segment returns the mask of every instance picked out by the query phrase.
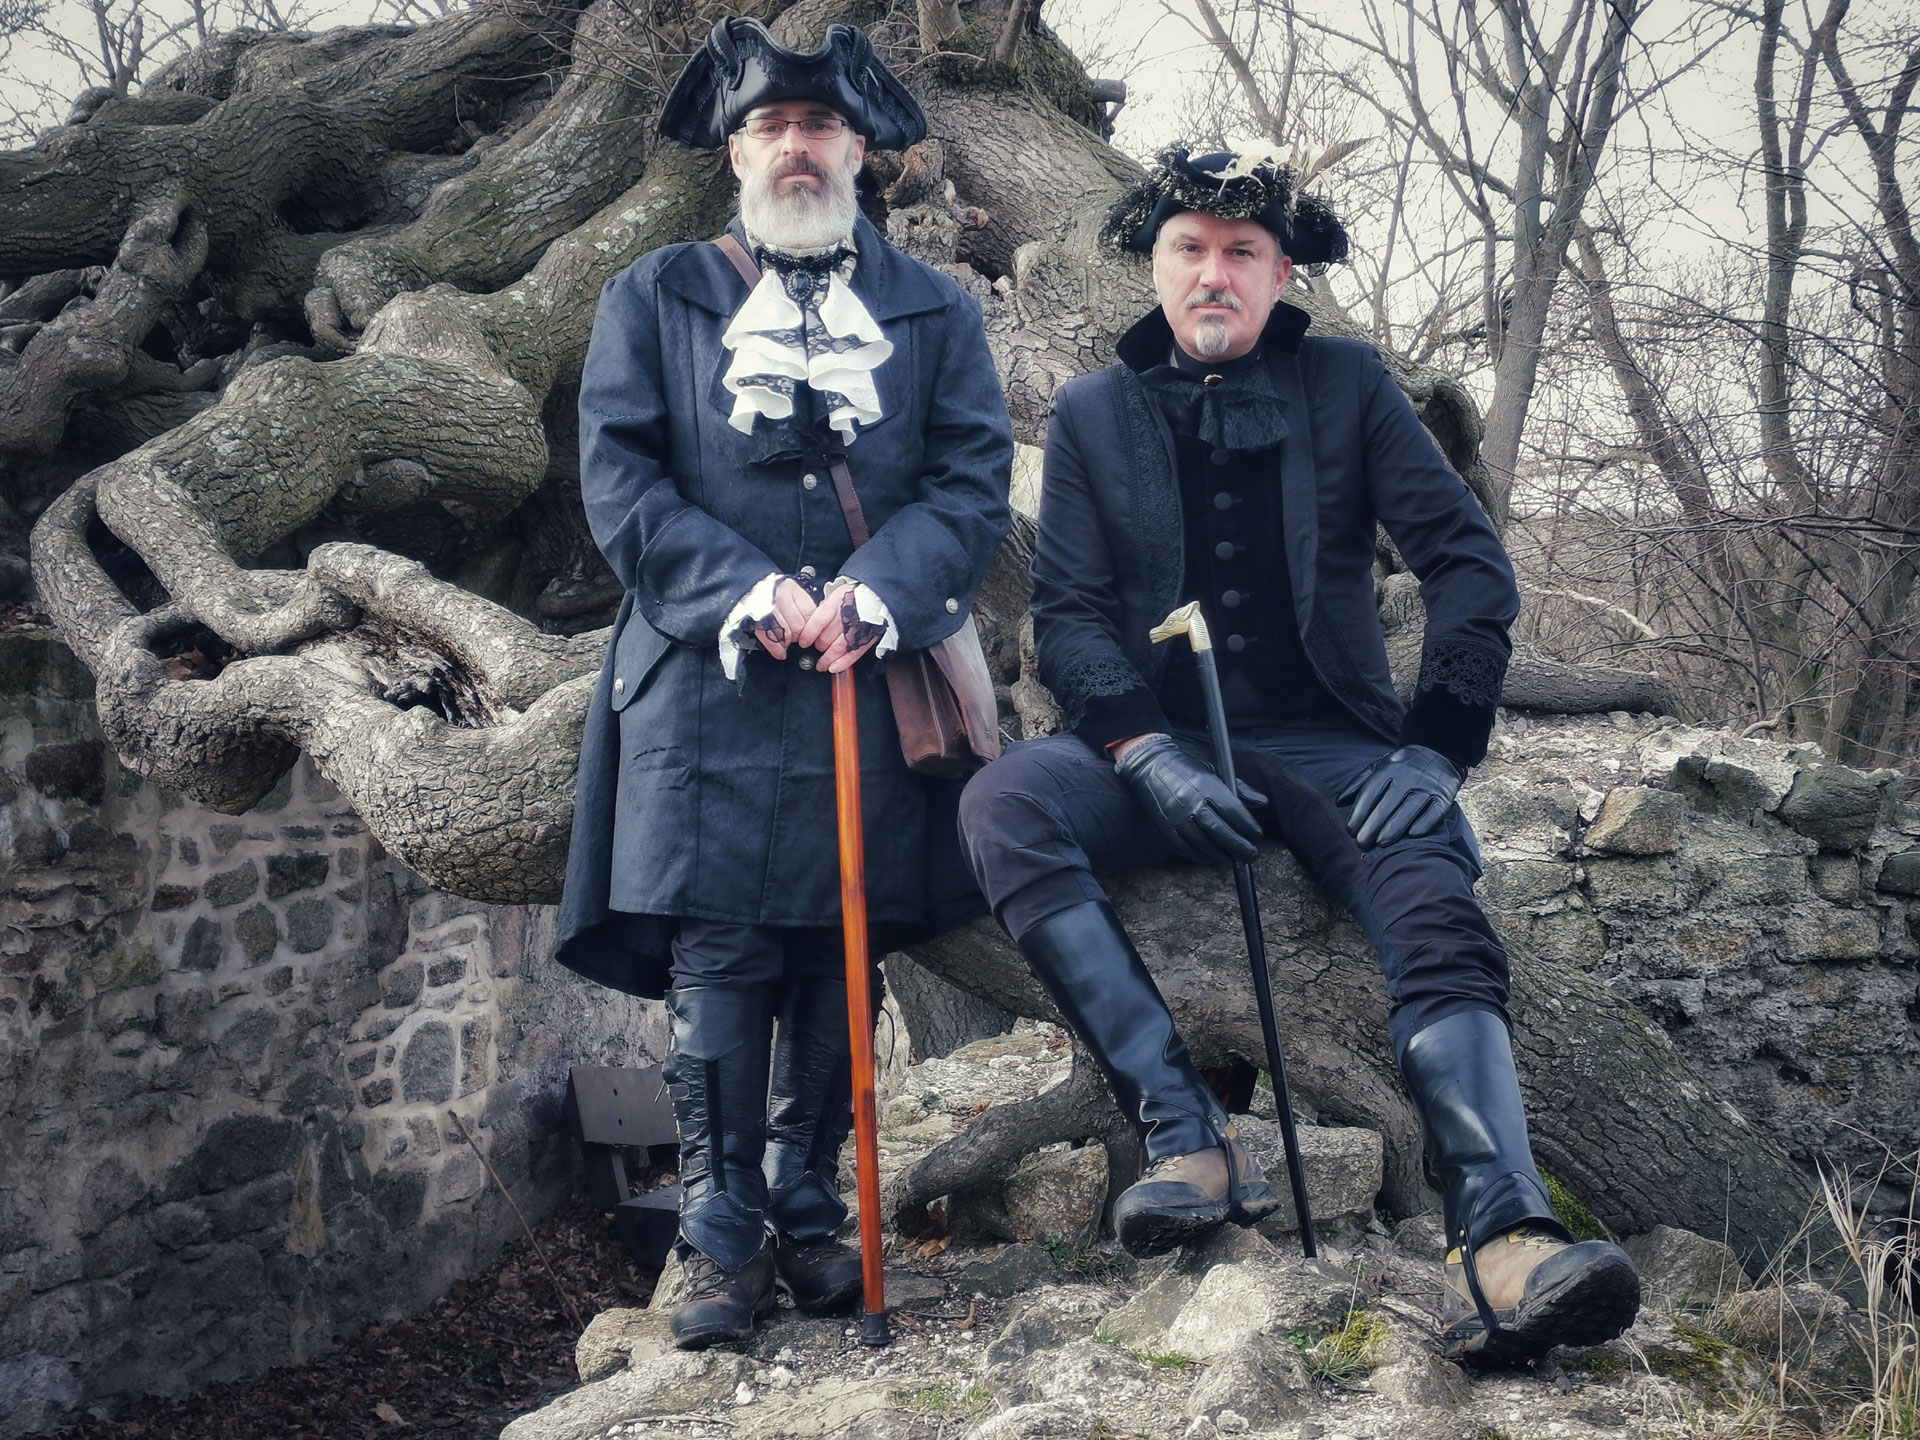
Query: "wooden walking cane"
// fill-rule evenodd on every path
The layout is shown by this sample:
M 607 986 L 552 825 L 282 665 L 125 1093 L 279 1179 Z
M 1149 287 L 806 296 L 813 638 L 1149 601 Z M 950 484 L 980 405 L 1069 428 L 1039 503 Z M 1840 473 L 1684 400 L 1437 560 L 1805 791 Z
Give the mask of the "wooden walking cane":
M 1260 1021 L 1267 1053 L 1290 1182 L 1305 1256 L 1314 1259 L 1317 1251 L 1276 1014 L 1251 864 L 1236 860 L 1234 872 Z M 1231 793 L 1238 793 L 1215 658 L 1203 613 L 1197 600 L 1177 609 L 1149 633 L 1155 645 L 1182 634 L 1188 636 L 1201 676 L 1215 758 L 1215 771 Z
M 861 1339 L 868 1346 L 884 1346 L 890 1342 L 885 1302 L 881 1231 L 874 1040 L 864 869 L 864 844 L 855 676 L 851 667 L 832 676 L 833 724 L 848 1011 L 851 1045 L 852 1103 L 856 1146 L 856 1173 L 865 1311 Z

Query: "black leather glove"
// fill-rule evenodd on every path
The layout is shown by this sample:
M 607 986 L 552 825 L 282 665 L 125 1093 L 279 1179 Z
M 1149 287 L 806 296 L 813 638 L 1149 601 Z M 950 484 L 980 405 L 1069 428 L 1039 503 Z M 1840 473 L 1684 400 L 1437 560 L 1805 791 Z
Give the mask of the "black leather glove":
M 1379 758 L 1355 779 L 1338 798 L 1339 804 L 1353 803 L 1347 829 L 1363 850 L 1409 837 L 1423 837 L 1439 827 L 1456 797 L 1464 777 L 1452 762 L 1438 752 L 1419 744 L 1398 748 Z
M 1116 763 L 1116 769 L 1164 835 L 1184 858 L 1198 863 L 1220 859 L 1248 862 L 1255 858 L 1261 828 L 1247 808 L 1205 762 L 1188 754 L 1167 734 L 1153 734 L 1134 745 Z M 1241 793 L 1250 804 L 1265 804 L 1265 797 L 1241 785 Z

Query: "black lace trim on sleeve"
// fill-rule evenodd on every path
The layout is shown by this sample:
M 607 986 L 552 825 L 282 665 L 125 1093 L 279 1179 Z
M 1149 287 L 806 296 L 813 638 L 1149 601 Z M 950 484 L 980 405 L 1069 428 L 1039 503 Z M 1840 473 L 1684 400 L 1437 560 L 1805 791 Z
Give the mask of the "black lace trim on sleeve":
M 1478 708 L 1497 706 L 1509 660 L 1508 654 L 1499 647 L 1483 641 L 1456 636 L 1448 636 L 1427 642 L 1416 693 L 1443 690 L 1462 705 Z

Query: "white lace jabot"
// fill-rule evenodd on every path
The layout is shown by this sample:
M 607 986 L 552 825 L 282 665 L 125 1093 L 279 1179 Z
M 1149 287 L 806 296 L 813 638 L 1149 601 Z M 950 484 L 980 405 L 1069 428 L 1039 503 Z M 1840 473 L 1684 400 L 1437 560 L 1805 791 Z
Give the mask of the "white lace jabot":
M 729 422 L 743 433 L 752 431 L 757 415 L 780 421 L 793 415 L 795 387 L 803 380 L 823 402 L 829 422 L 847 446 L 856 438 L 856 426 L 872 425 L 882 414 L 872 372 L 892 354 L 893 347 L 848 283 L 857 260 L 850 252 L 819 284 L 816 270 L 799 266 L 783 276 L 778 266 L 781 257 L 763 252 L 763 277 L 731 320 L 721 343 L 734 353 L 722 383 L 736 398 Z

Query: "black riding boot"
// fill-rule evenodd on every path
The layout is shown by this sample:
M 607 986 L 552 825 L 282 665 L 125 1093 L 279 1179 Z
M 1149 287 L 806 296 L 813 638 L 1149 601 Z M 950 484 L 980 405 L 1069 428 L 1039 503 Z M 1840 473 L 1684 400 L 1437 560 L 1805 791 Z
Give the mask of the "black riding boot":
M 1472 1313 L 1447 1327 L 1442 1340 L 1447 1356 L 1499 1364 L 1533 1359 L 1557 1345 L 1594 1345 L 1613 1338 L 1631 1325 L 1639 1304 L 1639 1282 L 1631 1260 L 1620 1247 L 1604 1241 L 1575 1242 L 1556 1216 L 1530 1153 L 1524 1109 L 1505 1021 L 1488 1010 L 1473 1010 L 1449 1015 L 1416 1033 L 1403 1048 L 1398 1063 L 1423 1121 L 1428 1174 L 1443 1192 L 1450 1284 L 1472 1307 Z
M 1138 1131 L 1145 1155 L 1145 1175 L 1114 1202 L 1114 1223 L 1121 1245 L 1133 1255 L 1150 1255 L 1170 1249 L 1227 1220 L 1248 1226 L 1278 1208 L 1279 1200 L 1227 1121 L 1221 1105 L 1193 1065 L 1157 987 L 1109 904 L 1095 900 L 1059 913 L 1027 931 L 1018 945 L 1070 1027 L 1095 1056 L 1123 1112 Z
M 848 1212 L 836 1185 L 838 1156 L 852 1126 L 850 1045 L 846 982 L 814 976 L 789 976 L 781 991 L 769 1103 L 767 1171 L 770 1188 L 769 1213 L 775 1229 L 775 1276 L 801 1310 L 816 1311 L 844 1303 L 861 1292 L 862 1272 L 860 1253 L 834 1239 Z
M 771 986 L 677 988 L 667 993 L 671 1035 L 663 1075 L 671 1093 L 680 1143 L 682 1192 L 678 1249 L 688 1282 L 687 1296 L 671 1315 L 670 1327 L 678 1346 L 689 1350 L 750 1335 L 755 1319 L 774 1308 L 773 1265 L 765 1228 L 766 1182 L 761 1168 L 765 1146 Z

